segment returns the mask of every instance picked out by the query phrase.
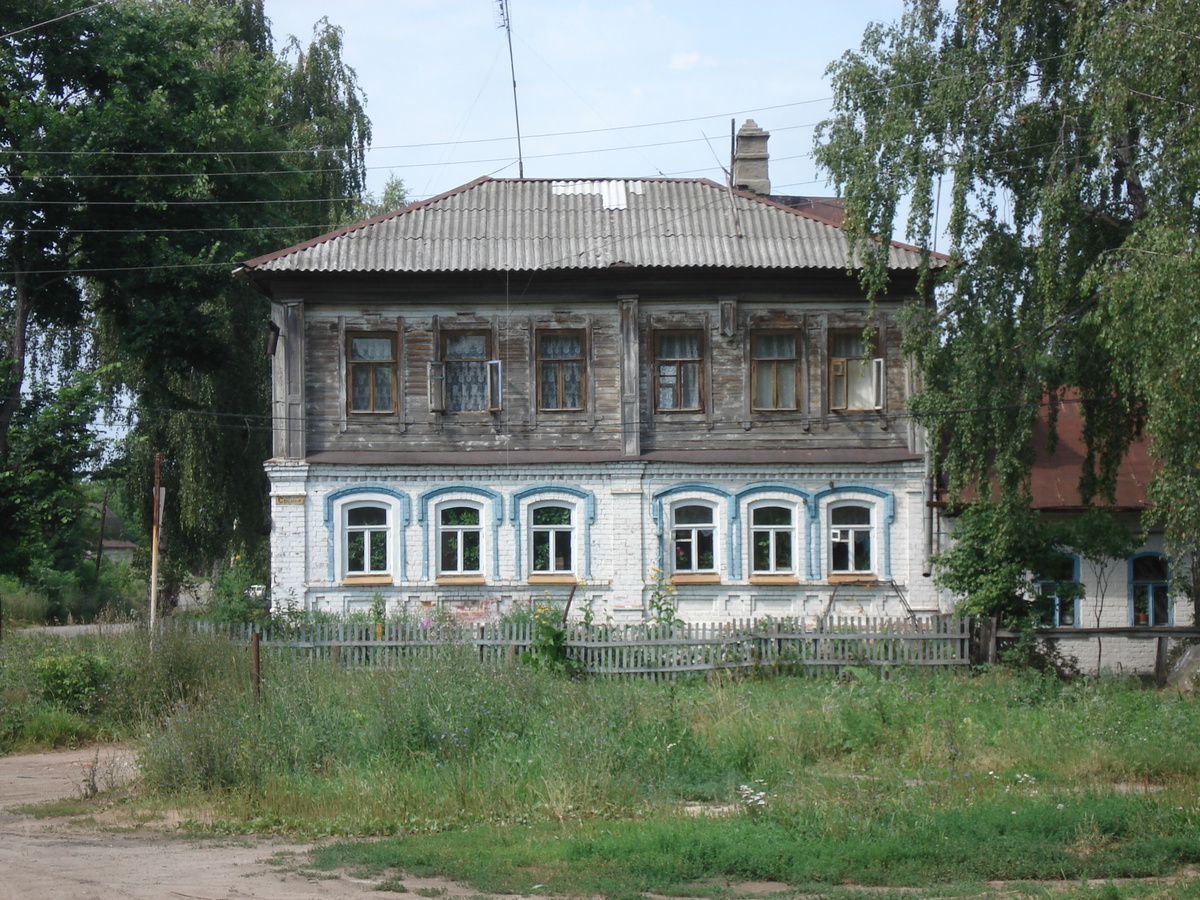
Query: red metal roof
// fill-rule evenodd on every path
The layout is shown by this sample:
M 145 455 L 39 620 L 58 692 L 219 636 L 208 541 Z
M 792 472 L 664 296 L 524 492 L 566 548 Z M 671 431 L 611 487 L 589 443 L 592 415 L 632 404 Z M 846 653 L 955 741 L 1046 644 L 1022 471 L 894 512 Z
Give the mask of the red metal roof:
M 1079 492 L 1079 481 L 1086 455 L 1083 433 L 1083 405 L 1076 396 L 1068 396 L 1060 403 L 1057 425 L 1058 442 L 1053 452 L 1049 452 L 1049 426 L 1045 416 L 1040 417 L 1035 433 L 1036 458 L 1031 473 L 1031 489 L 1034 508 L 1046 510 L 1076 510 L 1084 508 Z M 1118 475 L 1115 494 L 1115 506 L 1121 509 L 1140 510 L 1148 508 L 1147 490 L 1155 465 L 1144 439 L 1133 441 L 1122 463 Z

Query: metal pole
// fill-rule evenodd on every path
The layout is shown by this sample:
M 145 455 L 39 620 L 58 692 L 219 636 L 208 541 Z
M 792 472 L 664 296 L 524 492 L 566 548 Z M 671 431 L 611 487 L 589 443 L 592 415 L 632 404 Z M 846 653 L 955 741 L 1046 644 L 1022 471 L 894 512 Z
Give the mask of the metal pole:
M 261 691 L 261 671 L 260 648 L 261 637 L 260 632 L 256 631 L 252 633 L 251 641 L 252 659 L 252 672 L 253 694 L 255 702 L 259 702 Z
M 157 606 L 158 570 L 160 515 L 161 454 L 156 454 L 154 464 L 154 478 L 151 557 L 150 592 L 150 629 L 152 634 L 156 626 Z

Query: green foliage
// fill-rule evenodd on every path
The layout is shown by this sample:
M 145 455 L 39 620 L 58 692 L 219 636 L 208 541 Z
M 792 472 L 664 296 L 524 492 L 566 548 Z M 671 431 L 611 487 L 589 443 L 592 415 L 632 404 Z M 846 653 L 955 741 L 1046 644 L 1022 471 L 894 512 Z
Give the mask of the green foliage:
M 0 80 L 5 84 L 6 110 L 0 121 L 0 188 L 7 201 L 0 210 L 0 398 L 19 396 L 35 349 L 62 371 L 90 365 L 93 359 L 123 363 L 105 371 L 104 386 L 116 399 L 134 395 L 137 408 L 122 460 L 133 511 L 148 524 L 154 455 L 162 453 L 169 511 L 164 524 L 164 549 L 192 570 L 206 568 L 229 552 L 260 546 L 266 533 L 266 482 L 259 462 L 269 455 L 267 326 L 268 300 L 228 276 L 240 261 L 325 231 L 342 221 L 359 201 L 370 129 L 354 74 L 341 60 L 341 31 L 322 20 L 308 45 L 291 42 L 283 54 L 274 55 L 261 0 L 207 0 L 167 4 L 142 0 L 94 6 L 65 18 L 51 0 L 16 0 L 0 10 L 0 32 L 11 34 L 0 51 Z M 14 406 L 0 401 L 0 464 Z
M 523 657 L 526 662 L 535 668 L 562 674 L 567 672 L 567 630 L 562 611 L 555 603 L 539 603 L 534 606 L 532 613 L 532 620 L 534 631 L 528 650 Z
M 955 519 L 954 545 L 935 559 L 937 584 L 960 599 L 955 609 L 962 614 L 998 616 L 1010 621 L 1029 618 L 1029 598 L 1034 594 L 1033 581 L 1063 545 L 1067 536 L 1062 526 L 1049 521 L 1020 502 L 979 500 L 964 509 Z
M 49 702 L 85 714 L 97 713 L 107 693 L 113 670 L 108 659 L 96 653 L 86 652 L 64 653 L 41 656 L 35 663 L 34 670 L 41 687 L 43 698 Z
M 1051 421 L 1061 402 L 1081 402 L 1087 450 L 1080 478 L 1080 502 L 1111 502 L 1121 454 L 1146 429 L 1158 464 L 1151 493 L 1173 557 L 1183 560 L 1200 535 L 1200 459 L 1194 438 L 1200 394 L 1195 368 L 1200 267 L 1194 245 L 1200 221 L 1200 87 L 1189 71 L 1200 14 L 1192 0 L 1137 0 L 1125 3 L 960 3 L 953 10 L 933 0 L 908 0 L 900 23 L 870 26 L 860 48 L 832 64 L 835 116 L 820 128 L 817 155 L 845 195 L 848 231 L 862 242 L 863 283 L 876 295 L 886 283 L 886 244 L 868 241 L 904 230 L 898 212 L 908 202 L 907 236 L 926 248 L 933 246 L 935 223 L 949 234 L 948 266 L 923 275 L 927 301 L 936 282 L 938 303 L 913 306 L 904 340 L 919 369 L 921 386 L 911 404 L 930 431 L 937 466 L 949 477 L 950 494 L 1001 492 L 1001 512 L 1016 516 L 1027 502 L 1037 416 L 1048 401 Z
M 58 745 L 96 737 L 129 738 L 154 727 L 181 705 L 203 694 L 220 695 L 248 690 L 249 659 L 245 648 L 233 646 L 223 639 L 189 634 L 181 630 L 161 633 L 151 652 L 147 634 L 141 630 L 66 638 L 6 632 L 0 648 L 0 753 L 8 752 L 17 744 Z
M 681 622 L 677 615 L 678 604 L 676 587 L 668 574 L 657 568 L 651 570 L 651 587 L 648 602 L 649 621 L 659 625 L 668 625 L 677 624 Z
M 269 599 L 259 595 L 259 589 L 266 581 L 265 561 L 244 561 L 238 556 L 231 565 L 222 568 L 213 578 L 211 597 L 203 612 L 204 618 L 222 624 L 265 622 L 270 618 Z
M 7 459 L 0 459 L 0 518 L 7 524 L 0 532 L 0 573 L 24 577 L 36 570 L 70 571 L 84 555 L 84 493 L 79 481 L 97 461 L 101 450 L 91 427 L 102 398 L 92 377 L 76 376 L 55 391 L 43 384 L 34 385 L 26 397 L 20 399 L 9 429 Z

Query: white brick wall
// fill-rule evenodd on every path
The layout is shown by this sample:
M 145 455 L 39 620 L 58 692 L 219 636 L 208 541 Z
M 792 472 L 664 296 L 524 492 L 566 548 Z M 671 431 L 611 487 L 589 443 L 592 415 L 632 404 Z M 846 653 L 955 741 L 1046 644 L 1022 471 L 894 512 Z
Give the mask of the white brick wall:
M 513 495 L 533 485 L 563 484 L 593 493 L 595 518 L 590 528 L 591 579 L 576 590 L 576 604 L 591 597 L 597 619 L 640 619 L 648 593 L 648 579 L 659 558 L 659 529 L 653 518 L 656 493 L 684 484 L 698 483 L 716 488 L 717 526 L 721 576 L 719 584 L 689 584 L 678 586 L 680 616 L 696 622 L 756 616 L 815 616 L 827 610 L 833 589 L 825 578 L 829 567 L 826 505 L 833 496 L 857 497 L 877 503 L 874 542 L 881 555 L 887 528 L 891 574 L 912 608 L 921 613 L 940 611 L 939 598 L 923 575 L 923 502 L 920 464 L 836 467 L 726 465 L 721 467 L 677 464 L 631 463 L 497 467 L 432 467 L 342 466 L 270 461 L 266 469 L 272 485 L 272 590 L 277 602 L 289 598 L 307 607 L 339 611 L 363 607 L 378 590 L 392 608 L 417 609 L 429 605 L 486 607 L 489 611 L 547 595 L 564 600 L 571 586 L 529 583 L 528 563 L 522 562 L 521 578 L 515 578 L 517 537 L 512 519 Z M 406 565 L 399 571 L 399 553 L 394 553 L 391 585 L 346 585 L 330 566 L 332 541 L 338 540 L 337 514 L 330 529 L 325 522 L 330 495 L 341 488 L 379 484 L 408 499 L 409 522 L 396 537 L 404 543 Z M 818 497 L 832 486 L 865 485 L 891 497 L 893 520 L 889 526 L 883 520 L 883 497 L 859 493 L 826 496 L 817 501 L 821 511 L 810 542 L 805 506 L 793 495 L 768 493 L 761 496 L 797 502 L 796 546 L 800 570 L 798 585 L 749 584 L 749 518 L 745 498 L 739 504 L 736 526 L 728 517 L 729 496 L 760 482 L 790 486 Z M 483 552 L 487 582 L 482 585 L 434 585 L 436 537 L 433 531 L 436 503 L 460 495 L 448 492 L 421 506 L 422 492 L 459 484 L 485 488 L 503 497 L 504 519 L 495 527 L 489 500 L 468 492 L 460 496 L 483 502 Z M 839 614 L 903 615 L 903 603 L 889 585 L 872 588 L 840 586 L 832 612 Z M 583 574 L 583 503 L 568 495 L 545 495 L 576 502 L 576 571 Z M 662 504 L 663 545 L 670 551 L 669 501 Z M 815 544 L 818 578 L 807 579 L 806 560 Z M 726 558 L 734 527 L 738 560 Z M 522 554 L 529 554 L 528 534 L 520 535 Z M 499 557 L 498 574 L 491 562 Z M 881 557 L 875 571 L 883 572 Z

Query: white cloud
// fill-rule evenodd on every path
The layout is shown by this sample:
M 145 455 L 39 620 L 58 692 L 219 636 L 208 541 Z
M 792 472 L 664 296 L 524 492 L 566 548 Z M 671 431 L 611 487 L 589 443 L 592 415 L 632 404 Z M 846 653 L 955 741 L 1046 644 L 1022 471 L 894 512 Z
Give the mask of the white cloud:
M 699 52 L 693 52 L 689 53 L 676 53 L 671 56 L 670 67 L 675 70 L 681 71 L 685 71 L 695 66 L 700 60 L 701 56 Z

